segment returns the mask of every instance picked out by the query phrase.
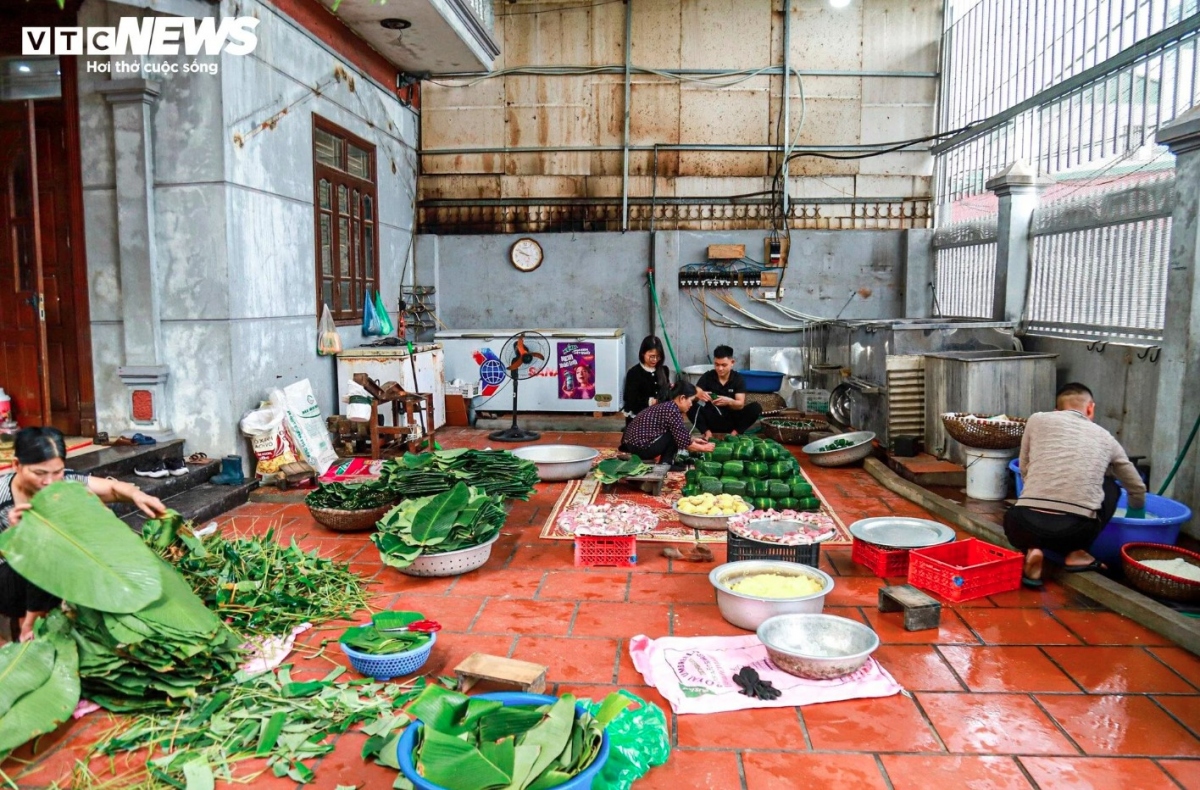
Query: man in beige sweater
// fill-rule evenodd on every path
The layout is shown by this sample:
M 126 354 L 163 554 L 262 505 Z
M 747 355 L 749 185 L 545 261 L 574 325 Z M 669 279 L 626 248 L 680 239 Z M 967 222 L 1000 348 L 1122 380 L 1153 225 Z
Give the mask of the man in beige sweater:
M 1086 551 L 1115 512 L 1120 490 L 1108 473 L 1110 469 L 1128 493 L 1128 517 L 1144 517 L 1146 486 L 1115 437 L 1094 423 L 1095 404 L 1091 391 L 1081 383 L 1065 384 L 1056 395 L 1056 411 L 1037 413 L 1029 417 L 1021 443 L 1019 467 L 1025 484 L 1021 496 L 1005 517 L 1004 529 L 1010 543 L 1026 553 L 1023 582 L 1028 587 L 1040 587 L 1044 549 L 1063 555 L 1066 573 L 1104 569 L 1103 565 Z

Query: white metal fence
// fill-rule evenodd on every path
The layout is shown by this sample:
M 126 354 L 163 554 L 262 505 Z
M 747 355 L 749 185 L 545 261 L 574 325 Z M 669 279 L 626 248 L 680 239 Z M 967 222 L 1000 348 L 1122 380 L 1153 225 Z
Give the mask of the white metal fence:
M 995 216 L 946 226 L 935 232 L 933 244 L 935 255 L 934 300 L 935 311 L 939 316 L 968 318 L 990 318 L 992 314 L 997 245 L 996 240 L 997 229 Z
M 1055 201 L 1034 212 L 1032 265 L 1025 314 L 1027 331 L 1068 336 L 1153 341 L 1161 340 L 1164 321 L 1174 178 L 1164 177 L 1133 186 Z

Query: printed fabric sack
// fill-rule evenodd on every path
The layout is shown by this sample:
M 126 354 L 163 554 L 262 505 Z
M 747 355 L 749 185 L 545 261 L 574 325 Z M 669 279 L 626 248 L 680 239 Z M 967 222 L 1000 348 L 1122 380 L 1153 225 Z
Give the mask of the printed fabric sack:
M 309 381 L 304 379 L 285 387 L 279 399 L 286 407 L 285 425 L 292 441 L 302 457 L 321 475 L 338 459 Z M 276 399 L 278 391 L 272 391 L 271 401 Z
M 240 426 L 243 433 L 251 439 L 252 451 L 257 460 L 256 475 L 261 478 L 273 475 L 283 466 L 297 461 L 295 449 L 284 425 L 287 412 L 282 391 L 276 390 L 271 393 L 271 399 L 260 408 L 249 412 L 241 419 Z

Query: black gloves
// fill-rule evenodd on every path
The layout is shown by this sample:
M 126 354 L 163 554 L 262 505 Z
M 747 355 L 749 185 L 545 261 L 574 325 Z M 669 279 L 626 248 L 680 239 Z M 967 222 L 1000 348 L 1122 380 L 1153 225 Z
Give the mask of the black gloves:
M 740 688 L 740 693 L 753 698 L 764 700 L 773 700 L 781 696 L 781 692 L 772 685 L 771 681 L 762 681 L 754 668 L 747 666 L 741 669 L 732 678 Z

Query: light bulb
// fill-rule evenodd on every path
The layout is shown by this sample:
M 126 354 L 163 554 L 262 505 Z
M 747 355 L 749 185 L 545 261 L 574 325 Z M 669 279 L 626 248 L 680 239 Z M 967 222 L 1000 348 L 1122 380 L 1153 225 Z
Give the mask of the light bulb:
M 28 65 L 20 64 L 17 68 L 19 72 L 24 73 L 28 73 L 32 70 Z
M 847 7 L 850 4 L 851 0 L 829 0 L 831 7 L 839 9 Z

